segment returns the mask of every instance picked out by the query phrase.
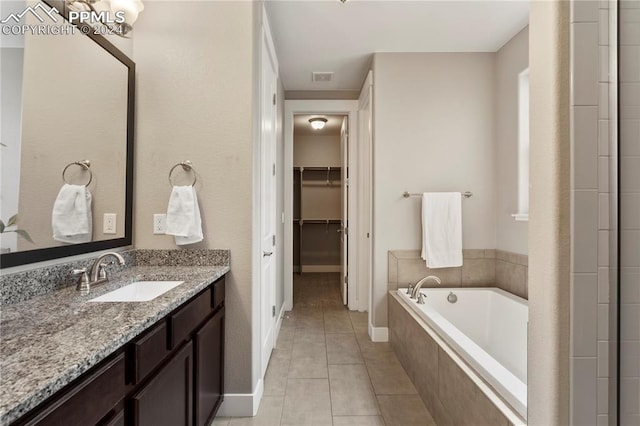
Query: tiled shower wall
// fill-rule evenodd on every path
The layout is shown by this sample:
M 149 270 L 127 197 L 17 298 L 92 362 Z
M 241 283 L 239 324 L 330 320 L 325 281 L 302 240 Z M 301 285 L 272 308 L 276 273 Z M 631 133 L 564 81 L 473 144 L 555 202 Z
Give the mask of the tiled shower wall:
M 388 252 L 388 284 L 389 290 L 394 290 L 400 287 L 406 287 L 409 283 L 414 284 L 422 278 L 428 275 L 434 275 L 442 279 L 442 286 L 451 287 L 498 287 L 524 298 L 528 298 L 528 256 L 494 249 L 474 249 L 470 250 L 463 250 L 463 267 L 432 269 L 426 268 L 425 261 L 421 259 L 419 250 L 396 250 Z M 435 286 L 433 282 L 425 283 L 425 287 Z
M 571 425 L 608 425 L 609 403 L 609 210 L 610 203 L 609 166 L 610 157 L 609 86 L 609 13 L 607 1 L 576 0 L 571 2 L 571 103 L 572 225 L 571 306 L 571 344 L 570 348 L 571 382 Z
M 620 376 L 619 380 L 620 418 L 620 425 L 640 425 L 640 107 L 640 20 L 640 0 L 621 2 L 619 19 L 619 89 L 620 111 L 619 157 L 620 177 L 619 187 L 620 207 L 620 254 L 620 336 Z

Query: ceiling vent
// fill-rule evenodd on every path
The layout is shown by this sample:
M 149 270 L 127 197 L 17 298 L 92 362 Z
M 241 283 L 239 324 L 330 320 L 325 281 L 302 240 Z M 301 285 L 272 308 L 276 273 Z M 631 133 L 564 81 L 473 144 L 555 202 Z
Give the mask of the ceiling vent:
M 332 81 L 334 73 L 332 72 L 313 72 L 312 75 L 312 81 L 315 82 L 328 82 Z

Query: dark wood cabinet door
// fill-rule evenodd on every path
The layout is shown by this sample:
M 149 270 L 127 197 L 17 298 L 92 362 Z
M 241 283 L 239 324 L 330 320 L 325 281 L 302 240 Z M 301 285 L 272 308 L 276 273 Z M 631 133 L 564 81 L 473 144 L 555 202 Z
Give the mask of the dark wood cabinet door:
M 224 393 L 223 385 L 224 373 L 223 369 L 224 361 L 224 306 L 217 313 L 206 322 L 194 336 L 195 348 L 195 406 L 196 426 L 207 426 L 219 407 Z
M 193 416 L 193 345 L 189 341 L 175 355 L 146 385 L 131 398 L 133 411 L 134 425 L 139 426 L 191 426 Z
M 124 407 L 120 406 L 118 410 L 117 410 L 103 422 L 100 423 L 100 426 L 125 426 L 125 414 Z
M 121 354 L 105 362 L 88 374 L 77 384 L 53 397 L 53 401 L 41 409 L 37 410 L 35 416 L 26 422 L 18 422 L 18 424 L 28 426 L 94 425 L 107 415 L 118 402 L 122 400 L 125 394 L 125 354 Z

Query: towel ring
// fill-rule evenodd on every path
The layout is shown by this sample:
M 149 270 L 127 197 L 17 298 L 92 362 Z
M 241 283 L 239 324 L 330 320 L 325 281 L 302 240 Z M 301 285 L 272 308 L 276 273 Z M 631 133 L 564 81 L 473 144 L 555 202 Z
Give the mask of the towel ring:
M 63 182 L 70 185 L 71 183 L 66 179 L 65 174 L 68 168 L 74 165 L 80 166 L 81 167 L 85 170 L 89 172 L 89 178 L 88 182 L 83 186 L 88 187 L 91 182 L 92 182 L 93 174 L 90 168 L 90 161 L 88 160 L 80 160 L 82 161 L 78 161 L 70 163 L 63 169 L 62 174 L 62 178 Z
M 169 182 L 171 186 L 174 186 L 172 179 L 172 175 L 173 171 L 179 166 L 182 166 L 182 169 L 186 172 L 190 171 L 193 172 L 193 181 L 191 185 L 191 186 L 195 186 L 197 179 L 196 172 L 192 165 L 191 161 L 187 160 L 176 164 L 171 168 L 168 176 Z

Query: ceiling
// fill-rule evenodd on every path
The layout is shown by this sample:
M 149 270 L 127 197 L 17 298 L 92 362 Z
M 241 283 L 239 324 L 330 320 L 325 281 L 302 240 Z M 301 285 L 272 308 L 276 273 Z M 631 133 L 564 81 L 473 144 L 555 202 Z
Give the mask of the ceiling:
M 313 114 L 309 115 L 294 115 L 294 134 L 305 135 L 319 135 L 323 136 L 336 135 L 340 134 L 341 127 L 344 116 L 338 115 Z M 309 120 L 314 117 L 322 117 L 328 120 L 323 129 L 317 130 L 312 129 Z
M 529 0 L 473 1 L 387 0 L 349 0 L 343 4 L 337 0 L 267 0 L 266 5 L 278 58 L 281 77 L 286 90 L 360 90 L 371 58 L 373 52 L 495 52 L 528 24 Z M 335 73 L 332 82 L 311 82 L 311 74 L 318 71 Z

